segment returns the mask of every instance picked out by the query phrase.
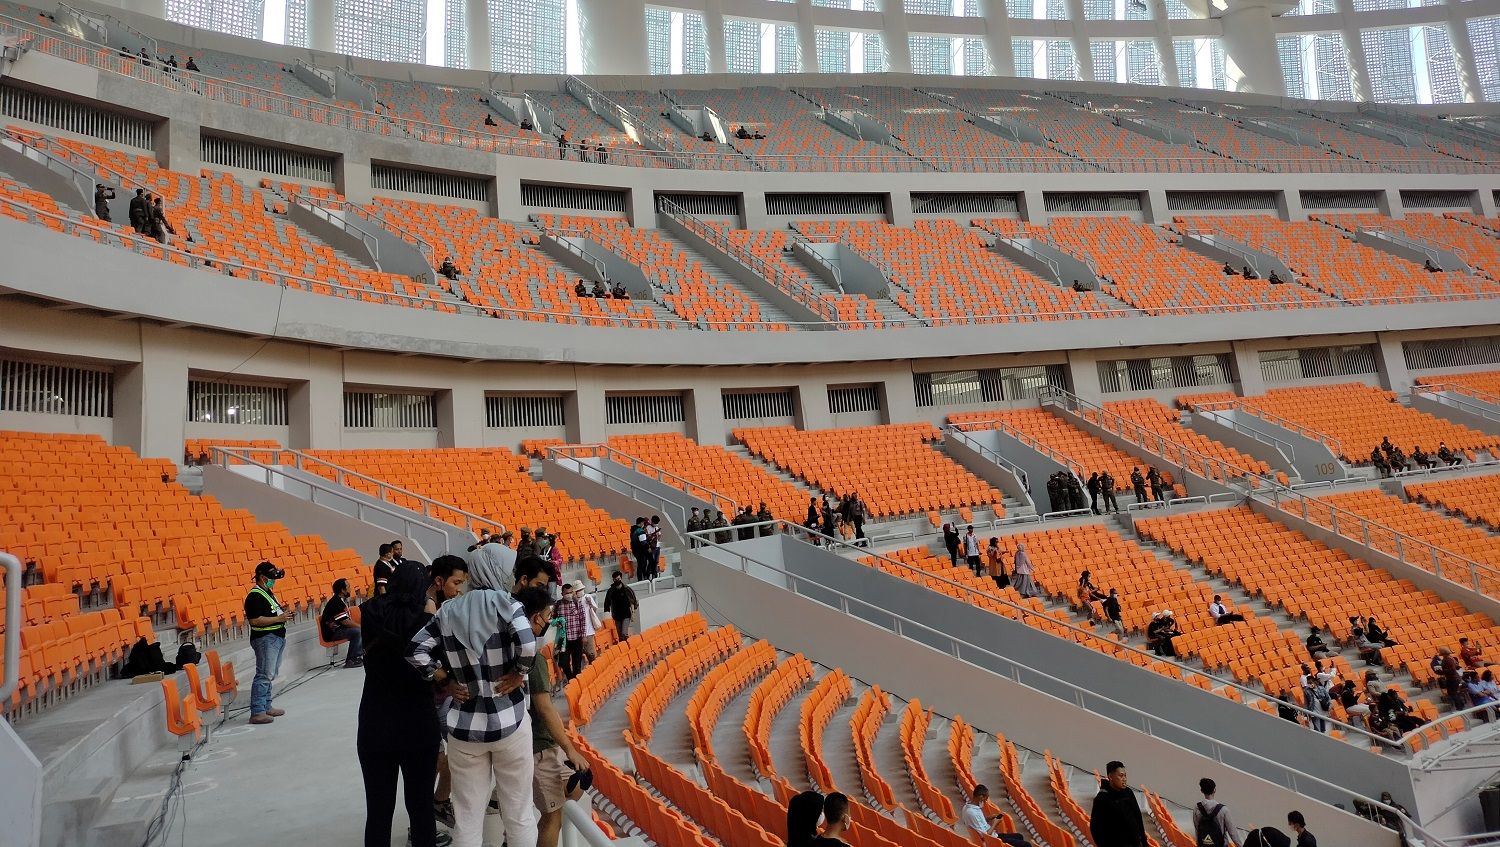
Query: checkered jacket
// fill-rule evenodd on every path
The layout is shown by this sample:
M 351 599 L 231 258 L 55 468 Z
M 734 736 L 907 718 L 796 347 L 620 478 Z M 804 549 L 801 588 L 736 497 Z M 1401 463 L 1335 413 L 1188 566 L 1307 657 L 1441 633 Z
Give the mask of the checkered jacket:
M 527 675 L 536 658 L 538 645 L 522 606 L 512 600 L 507 620 L 488 640 L 481 655 L 473 654 L 453 635 L 444 631 L 439 617 L 435 617 L 413 637 L 406 650 L 407 660 L 429 680 L 440 666 L 457 682 L 470 688 L 471 698 L 463 703 L 453 703 L 444 717 L 448 732 L 454 738 L 473 743 L 489 743 L 506 738 L 518 728 L 527 714 L 528 704 L 525 684 L 508 695 L 496 695 L 495 684 L 509 671 Z

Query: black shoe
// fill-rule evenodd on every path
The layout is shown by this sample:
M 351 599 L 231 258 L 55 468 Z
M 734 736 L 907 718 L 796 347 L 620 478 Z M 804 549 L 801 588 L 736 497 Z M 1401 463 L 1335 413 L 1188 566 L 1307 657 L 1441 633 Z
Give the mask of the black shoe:
M 344 667 L 347 668 L 359 668 L 363 667 L 364 663 L 363 657 L 350 659 L 345 662 Z

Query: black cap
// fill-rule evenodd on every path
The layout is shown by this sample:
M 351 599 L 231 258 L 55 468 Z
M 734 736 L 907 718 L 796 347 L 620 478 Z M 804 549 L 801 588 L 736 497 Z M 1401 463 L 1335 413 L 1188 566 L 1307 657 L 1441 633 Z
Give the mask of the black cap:
M 283 578 L 285 574 L 284 570 L 277 568 L 271 561 L 263 561 L 256 566 L 254 575 L 257 579 L 265 577 L 273 579 L 279 579 Z

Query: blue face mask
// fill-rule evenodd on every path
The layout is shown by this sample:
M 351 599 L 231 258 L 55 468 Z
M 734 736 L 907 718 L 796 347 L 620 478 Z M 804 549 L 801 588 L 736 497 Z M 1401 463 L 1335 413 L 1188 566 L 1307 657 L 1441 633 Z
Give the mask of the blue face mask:
M 277 580 L 269 578 L 265 580 L 265 589 L 269 590 L 273 589 L 275 584 Z

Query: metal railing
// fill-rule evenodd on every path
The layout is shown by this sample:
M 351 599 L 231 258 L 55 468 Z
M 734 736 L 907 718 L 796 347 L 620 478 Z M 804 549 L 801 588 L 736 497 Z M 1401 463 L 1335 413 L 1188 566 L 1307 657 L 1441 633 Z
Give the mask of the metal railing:
M 686 527 L 687 509 L 635 484 L 611 472 L 603 465 L 589 465 L 583 460 L 591 458 L 606 460 L 709 503 L 716 509 L 726 514 L 737 513 L 739 506 L 734 499 L 658 466 L 649 463 L 604 444 L 554 445 L 546 448 L 547 457 L 574 472 L 586 477 L 595 474 L 614 480 L 629 487 L 630 491 L 644 495 L 648 504 L 666 506 L 681 519 L 677 526 Z
M 944 439 L 951 438 L 962 443 L 966 447 L 979 453 L 983 458 L 1004 468 L 1014 474 L 1023 488 L 1030 494 L 1028 474 L 1024 469 L 999 453 L 987 447 L 971 436 L 968 431 L 951 424 L 945 424 L 941 429 Z
M 1259 442 L 1277 449 L 1289 460 L 1295 460 L 1296 453 L 1294 445 L 1261 430 L 1244 423 L 1236 417 L 1231 417 L 1218 414 L 1218 410 L 1211 410 L 1204 407 L 1210 404 L 1195 404 L 1193 406 L 1193 415 L 1202 415 L 1223 426 L 1229 427 L 1234 431 L 1248 436 Z
M 670 137 L 651 128 L 629 111 L 576 76 L 568 75 L 563 84 L 568 93 L 586 104 L 591 110 L 595 109 L 596 102 L 614 114 L 629 135 L 633 133 L 636 141 L 646 140 L 656 147 L 663 160 L 674 167 L 690 168 L 694 166 L 684 152 Z
M 97 182 L 94 168 L 86 170 L 71 162 L 48 151 L 41 149 L 30 143 L 26 137 L 10 128 L 6 127 L 0 130 L 0 143 L 18 148 L 17 152 L 23 156 L 42 165 L 72 183 L 75 189 L 79 192 L 81 201 L 92 203 L 94 188 Z
M 0 567 L 5 568 L 5 604 L 4 617 L 5 625 L 3 655 L 4 663 L 3 676 L 0 676 L 0 704 L 9 704 L 12 696 L 16 691 L 19 683 L 23 588 L 22 583 L 22 564 L 18 558 L 8 552 L 0 551 Z
M 1230 411 L 1237 411 L 1262 420 L 1320 443 L 1331 451 L 1336 456 L 1342 456 L 1351 461 L 1358 461 L 1359 457 L 1350 456 L 1345 450 L 1341 440 L 1335 437 L 1309 428 L 1301 424 L 1247 403 L 1247 398 L 1237 398 L 1232 400 L 1214 401 L 1195 404 L 1195 409 L 1205 412 Z
M 995 234 L 996 243 L 1003 242 L 1012 248 L 1041 263 L 1050 271 L 1055 281 L 1062 282 L 1062 277 L 1058 262 L 1054 259 L 1043 254 L 1016 238 Z M 1096 268 L 1094 269 L 1096 278 L 1098 276 Z
M 1460 411 L 1479 416 L 1487 420 L 1500 421 L 1500 397 L 1483 392 L 1464 385 L 1445 383 L 1416 384 L 1411 387 L 1411 394 L 1421 394 L 1438 403 L 1452 407 Z M 1466 402 L 1463 397 L 1470 398 L 1476 402 Z
M 349 215 L 335 214 L 333 210 L 319 203 L 308 195 L 294 194 L 288 201 L 307 210 L 316 217 L 358 239 L 370 254 L 372 260 L 378 264 L 379 260 L 379 239 L 355 223 Z
M 576 800 L 567 800 L 563 807 L 563 823 L 559 836 L 559 847 L 612 847 L 616 842 L 610 839 L 595 823 L 587 806 Z

